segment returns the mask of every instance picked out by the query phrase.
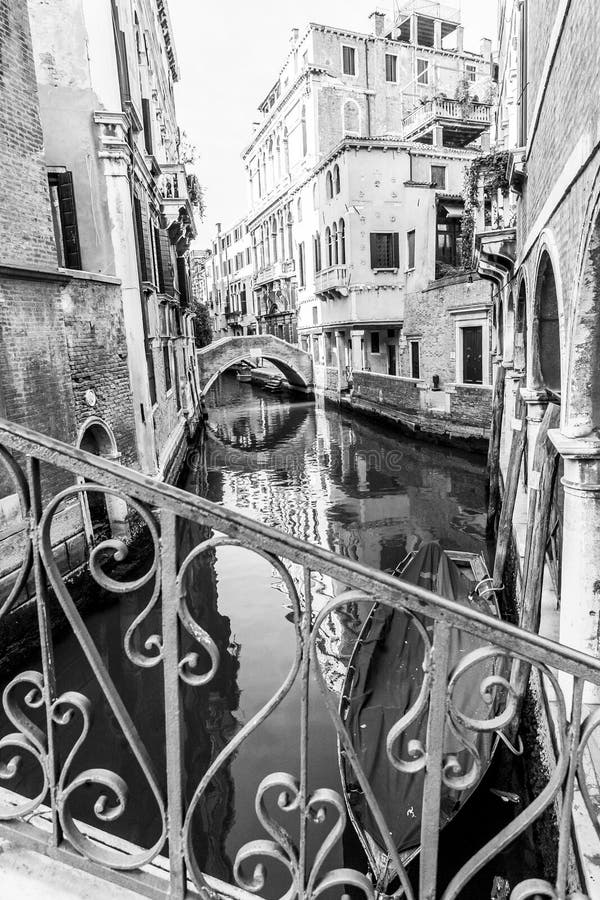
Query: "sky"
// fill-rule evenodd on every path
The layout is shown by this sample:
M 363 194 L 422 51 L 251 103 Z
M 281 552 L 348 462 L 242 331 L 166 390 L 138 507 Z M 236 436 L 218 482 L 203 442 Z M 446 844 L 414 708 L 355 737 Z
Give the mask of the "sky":
M 197 247 L 209 246 L 218 221 L 227 227 L 246 213 L 247 186 L 241 155 L 252 134 L 252 123 L 258 119 L 257 107 L 274 83 L 288 50 L 291 28 L 298 27 L 301 31 L 310 21 L 371 33 L 370 13 L 380 7 L 374 0 L 218 0 L 168 0 L 181 76 L 176 91 L 178 123 L 198 151 L 196 171 L 205 192 L 207 211 L 205 222 L 201 224 Z M 465 49 L 479 52 L 481 37 L 497 38 L 497 0 L 462 0 L 463 23 L 465 27 Z

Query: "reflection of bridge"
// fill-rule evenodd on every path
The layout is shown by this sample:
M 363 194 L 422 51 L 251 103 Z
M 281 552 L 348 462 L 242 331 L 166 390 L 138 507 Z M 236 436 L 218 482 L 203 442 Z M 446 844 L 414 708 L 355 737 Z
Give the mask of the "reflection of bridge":
M 197 352 L 201 391 L 205 395 L 219 375 L 236 363 L 249 358 L 261 358 L 274 364 L 293 387 L 311 394 L 314 383 L 312 358 L 310 354 L 281 339 L 271 335 L 258 335 L 239 337 L 226 337 L 203 348 Z

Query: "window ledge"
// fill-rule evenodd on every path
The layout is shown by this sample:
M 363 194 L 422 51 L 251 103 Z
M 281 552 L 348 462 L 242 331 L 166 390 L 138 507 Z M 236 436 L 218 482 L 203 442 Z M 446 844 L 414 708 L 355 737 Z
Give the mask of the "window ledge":
M 375 274 L 382 273 L 388 273 L 397 274 L 399 270 L 396 266 L 395 268 L 373 268 L 372 270 Z

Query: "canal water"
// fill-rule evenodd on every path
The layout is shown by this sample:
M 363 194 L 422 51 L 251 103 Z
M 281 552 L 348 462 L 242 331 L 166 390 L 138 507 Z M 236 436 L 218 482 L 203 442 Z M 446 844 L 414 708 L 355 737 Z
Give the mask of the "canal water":
M 379 569 L 389 570 L 424 541 L 438 539 L 446 549 L 485 551 L 485 472 L 482 458 L 405 438 L 379 424 L 286 395 L 272 396 L 227 374 L 218 380 L 207 399 L 209 416 L 207 440 L 190 452 L 181 485 L 217 503 L 239 510 L 260 521 Z M 208 686 L 183 686 L 184 793 L 188 801 L 210 762 L 279 689 L 293 663 L 296 644 L 291 601 L 282 579 L 269 561 L 239 547 L 225 547 L 202 555 L 186 577 L 185 596 L 191 614 L 215 641 L 221 654 L 218 672 Z M 236 853 L 250 841 L 269 838 L 254 810 L 258 785 L 270 773 L 299 774 L 299 686 L 295 688 L 216 774 L 193 821 L 194 851 L 201 866 L 210 874 L 231 882 Z M 74 761 L 71 776 L 95 766 L 115 770 L 130 786 L 126 810 L 108 827 L 112 833 L 148 847 L 160 836 L 160 819 L 154 798 L 77 642 L 69 633 L 56 644 L 58 691 L 78 690 L 91 700 L 94 715 L 90 733 Z M 135 666 L 122 651 L 125 634 L 148 600 L 148 593 L 137 590 L 92 607 L 85 624 L 155 764 L 161 789 L 165 784 L 162 668 Z M 443 839 L 443 860 L 450 872 L 520 809 L 504 802 L 488 788 L 523 788 L 520 778 L 505 760 L 480 790 L 482 802 L 470 801 Z M 309 760 L 309 789 L 340 788 L 335 733 L 314 679 L 311 684 Z M 356 607 L 328 620 L 319 641 L 319 658 L 330 690 L 339 691 L 353 644 L 367 610 Z M 534 863 L 529 842 L 524 842 L 517 862 L 512 852 L 491 865 L 463 898 L 490 896 L 494 874 L 515 880 Z M 363 867 L 359 849 L 349 829 L 325 863 L 325 872 L 336 865 Z M 75 816 L 99 826 L 91 811 L 100 791 L 86 786 L 75 793 L 70 806 Z M 277 897 L 286 892 L 290 880 L 279 861 L 267 862 L 266 896 Z M 180 562 L 191 548 L 212 535 L 206 528 L 182 523 L 179 538 Z M 314 575 L 313 588 L 316 610 L 344 589 L 329 578 Z M 267 809 L 296 839 L 296 814 L 276 807 L 280 788 L 267 795 Z M 334 824 L 336 815 L 332 808 L 326 820 L 309 826 L 309 850 L 313 856 Z M 143 642 L 161 626 L 155 611 L 136 630 L 134 647 L 152 657 Z M 64 756 L 79 732 L 81 720 L 77 715 L 59 729 L 58 742 Z M 11 788 L 36 791 L 36 766 L 26 762 Z M 202 653 L 191 673 L 206 670 L 208 658 Z M 251 877 L 257 858 L 247 861 L 243 870 Z M 292 580 L 300 585 L 302 574 L 289 567 Z M 198 647 L 184 640 L 184 653 Z

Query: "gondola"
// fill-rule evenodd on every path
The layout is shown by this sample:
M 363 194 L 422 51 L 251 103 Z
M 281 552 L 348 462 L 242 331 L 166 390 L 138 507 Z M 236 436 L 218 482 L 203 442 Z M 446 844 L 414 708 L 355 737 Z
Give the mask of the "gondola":
M 370 611 L 357 640 L 350 660 L 340 703 L 340 713 L 364 772 L 382 812 L 403 865 L 407 865 L 419 854 L 424 771 L 406 775 L 395 768 L 387 756 L 386 738 L 391 728 L 416 702 L 423 682 L 423 639 L 414 620 L 408 613 L 375 603 Z M 397 577 L 492 616 L 500 617 L 497 599 L 483 557 L 475 553 L 444 551 L 437 542 L 430 542 L 408 556 L 393 573 Z M 378 891 L 388 891 L 397 876 L 369 806 L 343 748 L 338 746 L 341 780 L 350 820 L 364 849 Z M 486 719 L 495 715 L 495 709 L 483 699 L 480 689 L 482 679 L 497 672 L 498 660 L 492 659 L 478 665 L 460 679 L 455 691 L 457 707 L 472 718 Z M 448 824 L 476 789 L 488 768 L 498 743 L 497 735 L 469 731 L 467 737 L 476 746 L 482 764 L 478 782 L 462 792 L 442 786 L 440 828 Z M 401 759 L 410 759 L 409 742 L 417 739 L 426 747 L 428 711 L 426 706 L 398 740 L 395 751 Z M 468 653 L 487 645 L 480 639 L 452 628 L 449 667 L 450 672 Z M 462 744 L 446 728 L 445 753 L 456 754 L 464 770 L 470 768 L 470 757 Z M 432 622 L 422 618 L 426 628 Z

